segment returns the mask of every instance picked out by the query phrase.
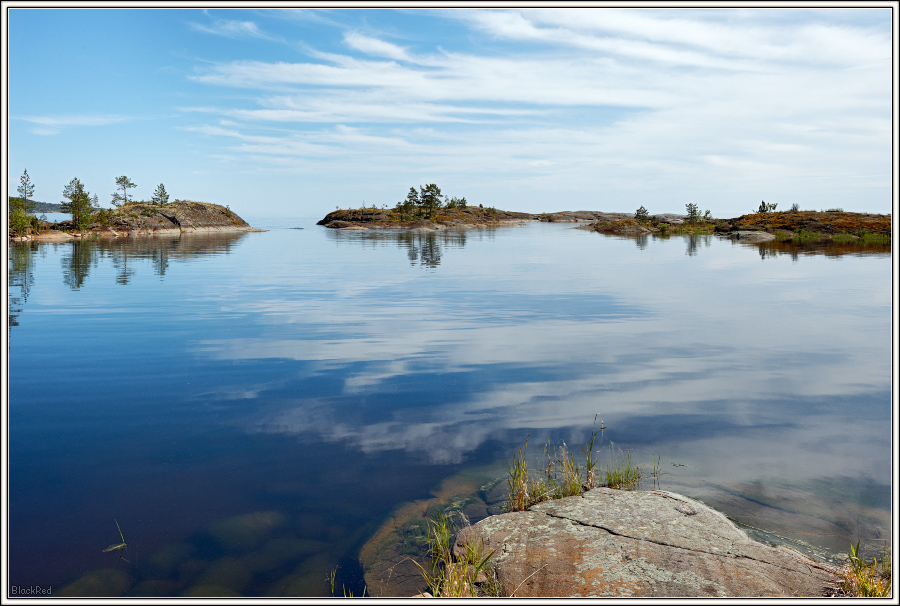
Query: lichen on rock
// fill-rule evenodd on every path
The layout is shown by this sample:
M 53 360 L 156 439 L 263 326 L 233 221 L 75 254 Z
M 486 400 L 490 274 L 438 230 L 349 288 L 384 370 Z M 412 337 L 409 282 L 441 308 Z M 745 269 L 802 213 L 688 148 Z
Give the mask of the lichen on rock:
M 495 550 L 492 562 L 507 597 L 650 597 L 655 598 L 701 596 L 718 597 L 823 596 L 835 577 L 836 569 L 785 547 L 773 547 L 752 540 L 722 514 L 698 502 L 678 494 L 661 491 L 626 491 L 598 488 L 581 495 L 539 504 L 526 511 L 488 517 L 471 528 L 485 543 L 485 548 Z

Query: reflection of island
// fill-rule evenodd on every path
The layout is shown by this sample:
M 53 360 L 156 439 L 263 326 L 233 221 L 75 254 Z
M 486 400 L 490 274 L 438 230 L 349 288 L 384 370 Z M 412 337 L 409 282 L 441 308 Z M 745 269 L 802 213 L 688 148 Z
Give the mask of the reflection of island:
M 830 241 L 790 242 L 774 241 L 747 243 L 748 246 L 757 245 L 761 259 L 785 255 L 790 255 L 795 262 L 802 256 L 822 255 L 832 257 L 838 257 L 846 255 L 864 256 L 875 255 L 891 256 L 891 245 L 886 243 L 851 242 L 843 243 Z
M 429 231 L 415 230 L 362 230 L 358 231 L 330 230 L 328 233 L 331 238 L 339 242 L 347 241 L 358 242 L 375 246 L 387 244 L 395 244 L 406 250 L 411 266 L 419 265 L 428 268 L 433 269 L 440 265 L 443 249 L 464 247 L 468 238 L 480 239 L 493 237 L 494 229 L 486 228 L 474 232 L 462 230 Z
M 37 252 L 38 246 L 35 242 L 26 244 L 9 246 L 8 275 L 8 331 L 14 326 L 18 326 L 18 315 L 23 311 L 23 307 L 27 300 L 30 289 L 34 282 L 33 263 L 34 256 Z
M 62 263 L 65 283 L 73 289 L 81 288 L 88 275 L 90 268 L 96 265 L 100 259 L 108 258 L 116 269 L 116 283 L 127 285 L 135 273 L 137 265 L 149 260 L 157 275 L 164 276 L 170 261 L 189 262 L 198 256 L 222 254 L 228 254 L 230 250 L 247 232 L 212 232 L 214 233 L 186 235 L 176 238 L 141 238 L 109 240 L 105 239 L 74 241 L 71 245 L 71 253 L 63 258 Z
M 762 259 L 771 258 L 781 255 L 790 255 L 795 262 L 801 256 L 823 255 L 833 257 L 848 255 L 891 255 L 891 245 L 889 241 L 883 242 L 860 239 L 848 242 L 836 241 L 832 239 L 798 240 L 754 239 L 733 239 L 731 234 L 721 234 L 689 233 L 681 234 L 659 233 L 645 234 L 641 233 L 603 234 L 607 237 L 632 240 L 640 250 L 645 250 L 650 239 L 668 240 L 679 236 L 685 240 L 687 256 L 696 256 L 701 244 L 708 248 L 714 237 L 731 238 L 739 245 L 757 248 Z
M 680 237 L 685 240 L 686 248 L 685 254 L 692 257 L 697 255 L 700 243 L 709 248 L 711 244 L 713 235 L 704 233 L 691 233 L 677 234 L 654 232 L 656 233 L 611 233 L 599 232 L 607 237 L 616 238 L 633 241 L 639 250 L 645 250 L 651 239 L 656 240 L 669 240 L 676 237 Z
M 9 327 L 18 326 L 17 316 L 22 312 L 34 279 L 33 274 L 34 256 L 45 255 L 50 246 L 64 251 L 61 261 L 63 281 L 71 290 L 79 290 L 85 283 L 91 271 L 101 260 L 106 259 L 116 268 L 115 280 L 118 284 L 127 285 L 141 264 L 149 262 L 157 276 L 164 276 L 171 262 L 189 262 L 200 256 L 226 254 L 246 235 L 247 231 L 202 233 L 165 238 L 78 239 L 65 243 L 43 243 L 33 240 L 21 243 L 11 242 L 9 246 Z

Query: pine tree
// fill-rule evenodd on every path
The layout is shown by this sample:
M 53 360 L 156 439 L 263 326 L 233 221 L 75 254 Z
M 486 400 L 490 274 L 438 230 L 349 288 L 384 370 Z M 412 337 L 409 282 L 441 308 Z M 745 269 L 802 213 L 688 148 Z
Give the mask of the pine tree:
M 152 196 L 151 200 L 154 204 L 159 206 L 166 205 L 168 202 L 169 196 L 165 189 L 164 185 L 161 182 Z
M 418 193 L 415 187 L 411 187 L 406 199 L 398 202 L 395 208 L 401 213 L 401 216 L 410 215 L 415 212 L 419 204 L 419 200 Z
M 456 208 L 461 209 L 465 209 L 467 206 L 467 202 L 465 197 L 461 198 L 458 198 L 454 196 L 444 205 L 449 209 Z
M 432 183 L 422 188 L 420 185 L 419 201 L 419 205 L 425 213 L 426 218 L 432 217 L 435 211 L 441 207 L 442 199 L 441 190 L 437 185 Z
M 18 198 L 9 197 L 9 202 L 8 227 L 10 231 L 20 234 L 25 233 L 32 224 L 32 218 L 28 216 L 28 211 L 33 209 L 33 203 L 30 198 L 33 196 L 34 188 L 27 173 L 27 168 L 20 180 L 20 184 L 16 191 L 20 194 Z
M 32 199 L 34 192 L 34 186 L 30 179 L 26 169 L 20 179 L 20 184 L 17 189 L 19 196 L 19 207 L 23 212 L 27 213 L 33 209 L 33 203 Z
M 63 196 L 69 200 L 62 202 L 61 207 L 62 212 L 71 213 L 73 223 L 76 229 L 83 229 L 88 226 L 92 215 L 91 200 L 90 194 L 85 190 L 83 185 L 78 178 L 74 178 L 63 190 Z
M 701 214 L 698 205 L 689 202 L 686 206 L 687 215 L 686 217 L 686 221 L 691 224 L 697 223 L 701 221 Z
M 112 205 L 119 206 L 124 204 L 128 204 L 127 190 L 137 186 L 126 176 L 121 176 L 116 179 L 117 186 L 122 188 L 122 193 L 115 192 L 112 196 Z

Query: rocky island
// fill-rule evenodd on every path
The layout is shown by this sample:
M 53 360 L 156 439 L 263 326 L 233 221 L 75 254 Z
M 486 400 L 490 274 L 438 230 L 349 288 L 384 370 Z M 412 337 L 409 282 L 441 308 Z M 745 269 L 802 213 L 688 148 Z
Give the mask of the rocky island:
M 520 224 L 535 220 L 533 215 L 529 213 L 499 210 L 495 208 L 475 207 L 442 208 L 429 215 L 421 214 L 405 213 L 397 209 L 385 209 L 369 208 L 338 210 L 330 212 L 316 224 L 335 229 L 386 229 L 395 228 L 429 230 L 435 231 L 456 228 L 472 228 Z
M 335 209 L 317 223 L 329 228 L 349 230 L 398 228 L 430 231 L 520 225 L 529 222 L 555 222 L 582 223 L 581 228 L 603 233 L 638 236 L 656 232 L 669 233 L 713 233 L 756 242 L 775 240 L 831 240 L 842 242 L 866 239 L 889 245 L 891 234 L 891 215 L 845 212 L 840 208 L 818 211 L 801 211 L 796 203 L 789 210 L 777 211 L 777 204 L 762 202 L 756 212 L 729 219 L 712 218 L 710 210 L 704 212 L 694 203 L 685 204 L 686 214 L 651 214 L 642 206 L 633 213 L 621 213 L 581 210 L 544 213 L 530 213 L 501 210 L 491 207 L 469 205 L 466 199 L 443 195 L 439 187 L 432 183 L 418 189 L 411 187 L 407 196 L 392 208 L 372 206 L 355 209 Z
M 666 213 L 657 215 L 592 211 L 564 211 L 548 213 L 529 213 L 471 206 L 467 207 L 441 207 L 428 214 L 409 214 L 397 209 L 368 208 L 336 210 L 329 213 L 316 224 L 335 229 L 355 230 L 370 229 L 411 229 L 432 231 L 520 225 L 531 222 L 577 223 L 579 228 L 608 234 L 637 235 L 656 233 L 708 233 L 757 242 L 773 240 L 816 240 L 851 241 L 866 239 L 889 243 L 891 238 L 891 215 L 848 212 L 837 209 L 820 211 L 802 210 L 776 211 L 768 210 L 726 219 L 700 215 Z
M 201 202 L 177 200 L 166 204 L 130 203 L 111 209 L 99 209 L 93 215 L 89 224 L 80 230 L 69 220 L 56 223 L 41 222 L 37 233 L 17 236 L 13 240 L 65 240 L 74 238 L 99 237 L 159 236 L 198 233 L 261 231 L 252 227 L 227 206 Z

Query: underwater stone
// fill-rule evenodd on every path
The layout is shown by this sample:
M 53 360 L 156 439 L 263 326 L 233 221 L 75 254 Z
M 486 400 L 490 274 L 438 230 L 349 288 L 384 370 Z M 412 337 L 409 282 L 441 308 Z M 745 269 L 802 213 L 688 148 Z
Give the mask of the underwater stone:
M 149 556 L 138 561 L 138 570 L 141 576 L 151 578 L 165 578 L 175 574 L 179 564 L 192 556 L 195 550 L 193 545 L 186 543 L 170 543 L 161 546 Z
M 246 564 L 239 559 L 232 557 L 226 557 L 212 562 L 198 579 L 195 585 L 206 585 L 227 587 L 238 593 L 243 591 L 251 584 L 253 576 Z
M 251 572 L 257 573 L 276 570 L 295 564 L 301 559 L 322 551 L 327 547 L 326 543 L 312 540 L 286 537 L 277 537 L 267 542 L 259 549 L 243 557 L 242 560 Z
M 86 573 L 60 590 L 59 596 L 64 597 L 116 597 L 123 596 L 131 586 L 132 580 L 129 574 L 124 571 L 110 568 L 97 570 Z
M 286 520 L 286 515 L 276 511 L 261 511 L 252 513 L 230 517 L 213 523 L 208 526 L 206 531 L 222 549 L 233 551 L 247 551 L 257 548 L 270 538 L 275 529 L 283 525 Z
M 126 593 L 130 597 L 167 597 L 177 595 L 180 585 L 178 582 L 167 580 L 152 579 L 139 582 Z
M 181 596 L 190 597 L 240 597 L 240 594 L 227 587 L 215 585 L 198 585 L 190 588 L 183 592 Z

